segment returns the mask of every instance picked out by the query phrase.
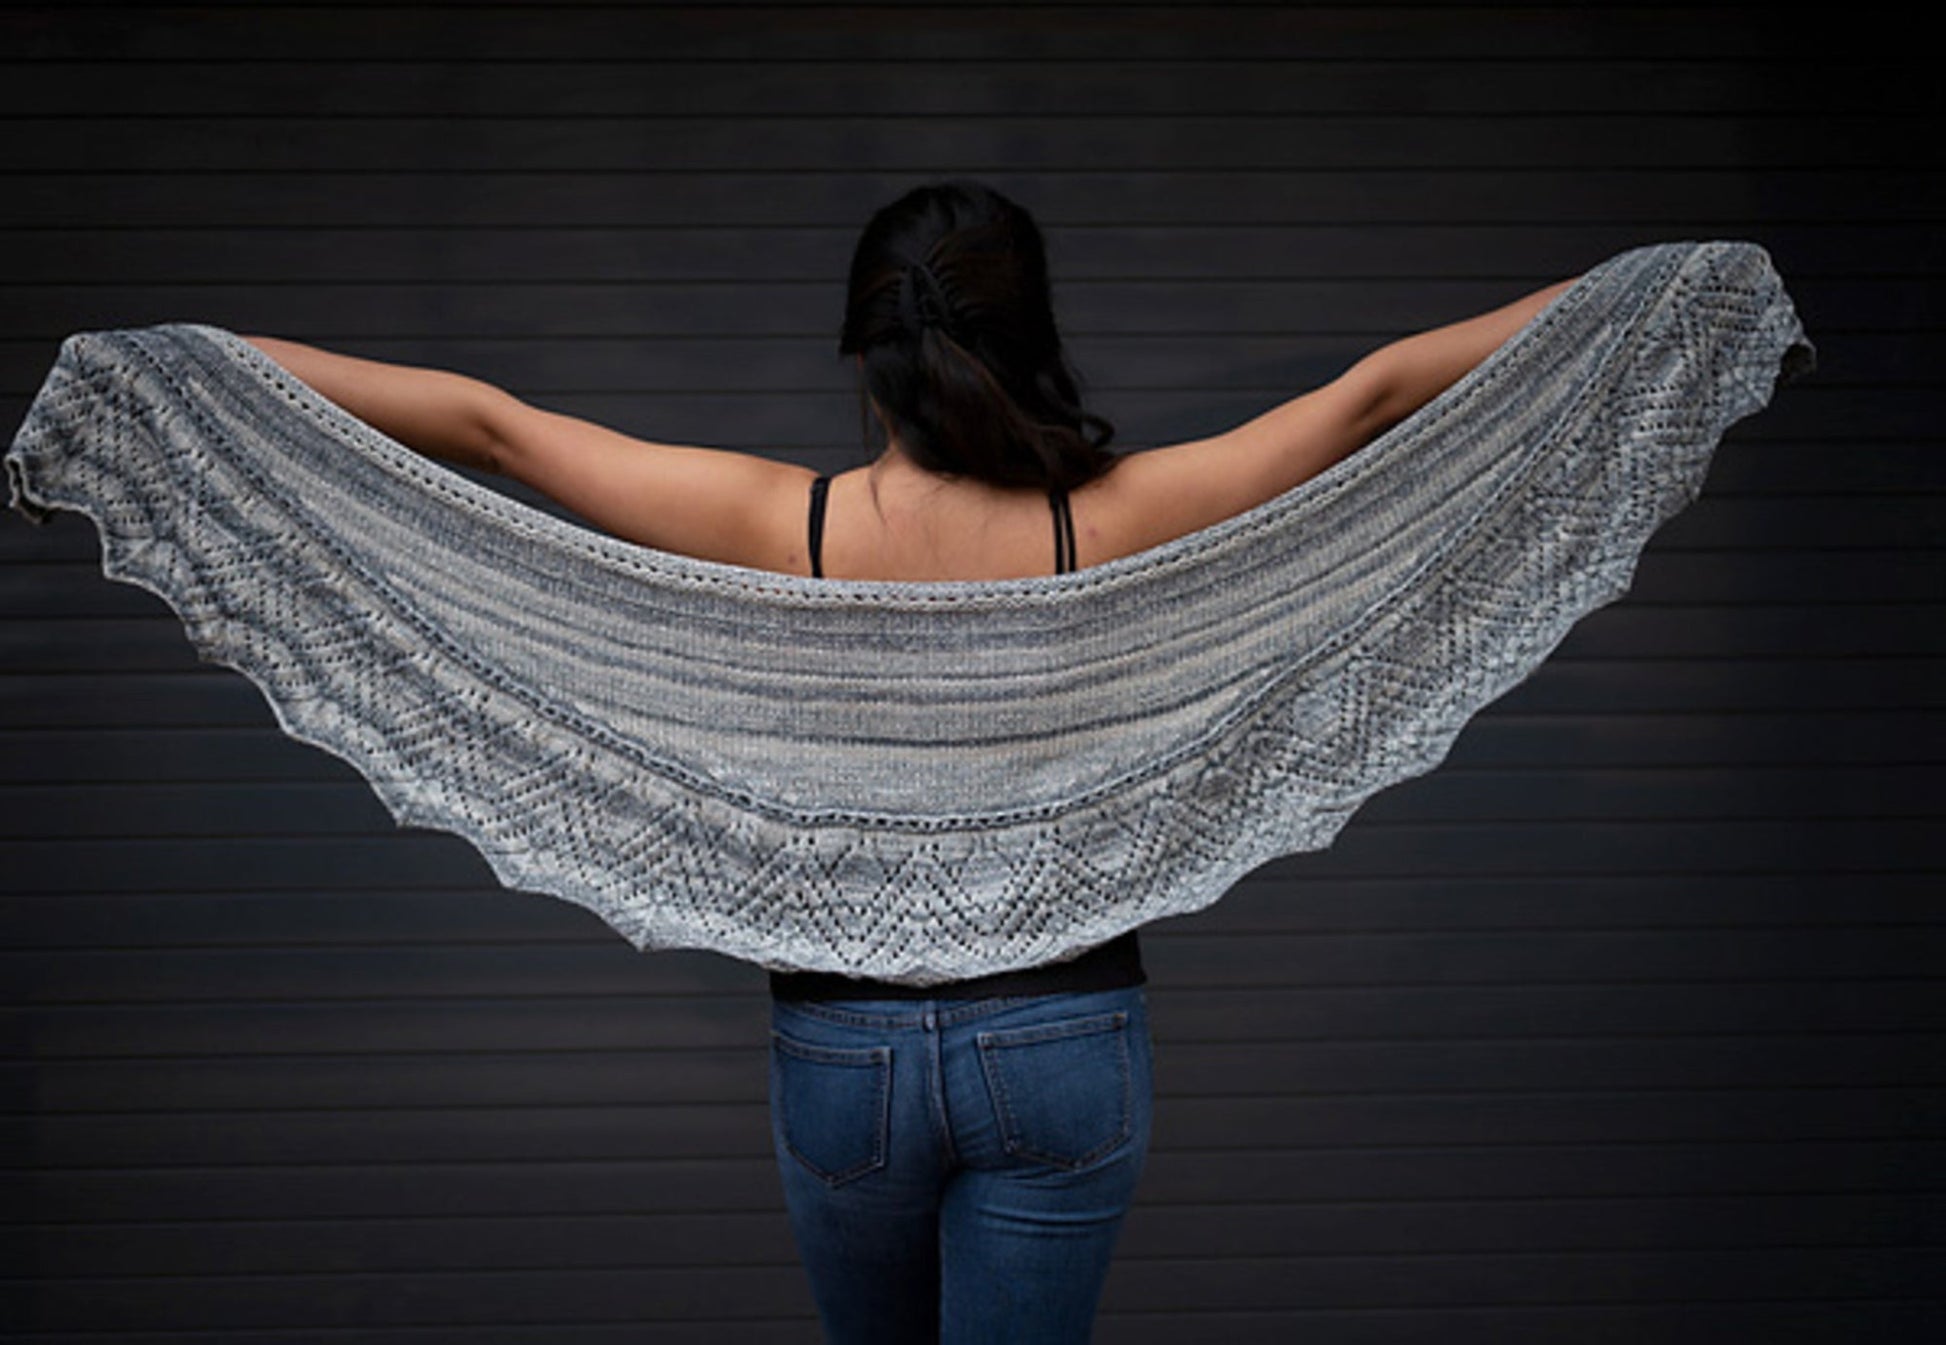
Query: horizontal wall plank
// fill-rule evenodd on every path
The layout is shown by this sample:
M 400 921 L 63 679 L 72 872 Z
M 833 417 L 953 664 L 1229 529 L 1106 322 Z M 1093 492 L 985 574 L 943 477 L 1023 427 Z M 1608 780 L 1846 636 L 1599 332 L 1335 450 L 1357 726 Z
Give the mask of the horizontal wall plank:
M 6 45 L 19 57 L 100 63 L 269 59 L 348 60 L 383 52 L 389 60 L 566 61 L 633 59 L 691 62 L 716 59 L 866 60 L 894 68 L 912 60 L 1052 60 L 1086 66 L 1113 34 L 1117 59 L 1339 60 L 1356 58 L 1470 60 L 1666 59 L 1671 52 L 1738 65 L 1777 51 L 1813 54 L 1820 48 L 1744 10 L 1639 8 L 1593 9 L 1572 24 L 1554 23 L 1523 7 L 1421 6 L 1404 25 L 1385 7 L 1338 6 L 1300 12 L 1273 5 L 1221 5 L 1221 23 L 1191 3 L 1147 8 L 1141 24 L 1124 26 L 1107 6 L 966 5 L 909 10 L 894 24 L 877 5 L 766 5 L 766 23 L 752 23 L 741 4 L 631 7 L 532 4 L 479 7 L 458 24 L 447 5 L 212 5 L 176 8 L 164 20 L 136 6 L 79 7 L 57 24 L 36 20 L 32 12 L 7 16 Z
M 1918 167 L 1775 170 L 1765 174 L 1704 170 L 1538 168 L 1523 172 L 1431 168 L 1260 174 L 1203 172 L 1189 159 L 1151 172 L 1094 174 L 1081 162 L 1050 175 L 1013 171 L 1003 162 L 966 163 L 940 156 L 859 172 L 841 164 L 808 164 L 796 173 L 517 174 L 472 175 L 254 172 L 201 175 L 190 192 L 183 173 L 16 173 L 0 209 L 0 228 L 89 226 L 111 217 L 136 227 L 276 227 L 293 218 L 323 226 L 388 225 L 402 217 L 448 220 L 466 227 L 550 224 L 566 216 L 597 227 L 778 223 L 860 226 L 861 202 L 888 200 L 919 180 L 961 172 L 975 173 L 1054 220 L 1072 224 L 1195 224 L 1214 217 L 1236 224 L 1489 223 L 1511 217 L 1527 222 L 1653 225 L 1681 237 L 1689 229 L 1761 231 L 1772 220 L 1802 225 L 1861 219 L 1896 220 L 1934 185 L 1930 170 Z
M 1866 1251 L 1752 1249 L 1737 1252 L 1593 1253 L 1535 1253 L 1530 1256 L 1438 1255 L 1401 1264 L 1397 1259 L 1330 1256 L 1277 1258 L 1272 1268 L 1233 1260 L 1183 1262 L 1178 1272 L 1190 1282 L 1163 1289 L 1138 1277 L 1126 1277 L 1126 1301 L 1136 1307 L 1146 1300 L 1194 1304 L 1212 1309 L 1369 1307 L 1374 1308 L 1531 1302 L 1548 1307 L 1566 1297 L 1588 1302 L 1668 1299 L 1685 1303 L 1741 1298 L 1725 1289 L 1729 1282 L 1748 1287 L 1751 1295 L 1770 1299 L 1916 1296 L 1946 1260 L 1932 1250 L 1908 1248 L 1891 1255 Z
M 1635 1345 L 1650 1339 L 1661 1345 L 1705 1345 L 1731 1338 L 1761 1339 L 1779 1345 L 1818 1345 L 1865 1340 L 1893 1342 L 1928 1339 L 1946 1326 L 1946 1311 L 1931 1301 L 1891 1302 L 1853 1298 L 1832 1304 L 1786 1301 L 1620 1305 L 1419 1311 L 1378 1307 L 1354 1310 L 1296 1309 L 1286 1312 L 1233 1310 L 1199 1313 L 1103 1313 L 1100 1325 L 1118 1345 L 1174 1345 L 1185 1329 L 1213 1325 L 1231 1345 L 1284 1345 L 1294 1333 L 1373 1345 L 1414 1345 L 1435 1331 L 1444 1345 L 1552 1345 L 1569 1339 L 1580 1345 Z
M 374 1314 L 393 1322 L 445 1325 L 515 1321 L 604 1322 L 650 1314 L 662 1318 L 735 1322 L 739 1316 L 777 1316 L 778 1311 L 739 1311 L 738 1304 L 789 1303 L 803 1295 L 802 1270 L 786 1261 L 707 1267 L 612 1267 L 522 1273 L 504 1270 L 412 1275 L 370 1271 L 331 1277 L 330 1293 L 320 1294 L 314 1277 L 139 1278 L 113 1282 L 111 1293 L 90 1279 L 43 1278 L 36 1286 L 29 1311 L 14 1318 L 27 1331 L 52 1322 L 76 1330 L 238 1329 L 330 1325 L 353 1329 Z M 299 1301 L 307 1306 L 300 1316 L 291 1306 Z
M 429 173 L 448 178 L 471 173 L 689 173 L 736 161 L 746 173 L 791 172 L 810 162 L 838 171 L 907 164 L 1003 162 L 1030 136 L 1043 163 L 1095 171 L 1191 168 L 1205 172 L 1553 169 L 1689 171 L 1787 169 L 1849 157 L 1860 167 L 1899 169 L 1908 161 L 1904 146 L 1874 138 L 1879 118 L 1822 112 L 1768 117 L 1760 139 L 1736 119 L 1631 112 L 1517 117 L 1440 112 L 1401 115 L 1272 116 L 1240 112 L 1218 119 L 1124 110 L 1105 116 L 1078 111 L 1051 121 L 1045 114 L 904 117 L 859 97 L 853 107 L 817 114 L 558 118 L 533 112 L 492 118 L 284 116 L 155 118 L 142 109 L 120 116 L 12 116 L 0 152 L 0 173 L 53 173 L 85 163 L 88 173 Z
M 893 64 L 836 54 L 801 60 L 794 52 L 750 52 L 703 62 L 644 51 L 622 58 L 600 53 L 568 62 L 522 59 L 390 59 L 372 52 L 325 58 L 307 53 L 229 59 L 103 60 L 94 55 L 0 60 L 0 117 L 84 119 L 142 112 L 151 118 L 219 117 L 236 126 L 275 117 L 500 119 L 512 108 L 538 108 L 557 118 L 676 117 L 718 120 L 804 115 L 813 108 L 827 115 L 1005 117 L 1030 103 L 1054 124 L 1086 116 L 1261 116 L 1266 114 L 1531 115 L 1738 116 L 1748 109 L 1753 82 L 1816 77 L 1806 64 L 1788 59 L 1733 65 L 1688 50 L 1613 56 L 1591 50 L 1542 59 L 1484 54 L 1464 62 L 1410 55 L 1361 56 L 1327 52 L 1262 59 L 1253 54 L 1202 60 L 1192 51 L 1130 59 L 1114 49 L 1094 60 L 916 57 Z M 1862 112 L 1926 111 L 1922 89 L 1889 81 L 1857 104 Z
M 13 1153 L 33 1153 L 37 1166 L 216 1165 L 466 1162 L 517 1163 L 523 1161 L 753 1157 L 772 1154 L 766 1109 L 761 1102 L 548 1108 L 380 1110 L 360 1114 L 348 1125 L 349 1112 L 238 1112 L 221 1115 L 64 1117 L 55 1119 L 0 1117 L 0 1133 Z
M 774 1211 L 711 1215 L 548 1216 L 498 1219 L 400 1218 L 381 1221 L 221 1222 L 202 1220 L 93 1229 L 41 1225 L 28 1236 L 0 1236 L 0 1255 L 39 1274 L 80 1280 L 128 1275 L 352 1274 L 379 1264 L 395 1272 L 502 1268 L 519 1273 L 574 1265 L 570 1249 L 583 1242 L 602 1245 L 616 1262 L 646 1267 L 790 1261 L 793 1253 L 784 1219 Z M 1792 1248 L 1816 1237 L 1819 1226 L 1837 1224 L 1858 1229 L 1858 1246 L 1909 1247 L 1943 1230 L 1886 1196 L 1781 1197 L 1464 1202 L 1436 1205 L 1176 1206 L 1130 1222 L 1120 1254 L 1132 1263 L 1196 1255 L 1224 1258 L 1399 1255 L 1488 1256 L 1536 1240 L 1561 1251 L 1651 1252 L 1667 1242 L 1671 1223 L 1681 1225 L 1685 1250 L 1693 1252 L 1761 1247 Z
M 18 231 L 15 250 L 0 259 L 0 276 L 13 284 L 116 285 L 133 282 L 297 284 L 384 283 L 510 284 L 568 280 L 641 283 L 703 280 L 832 284 L 854 245 L 856 217 L 819 224 L 610 226 L 554 219 L 514 228 L 465 221 L 409 228 L 394 220 L 345 229 L 297 218 L 254 229 L 224 222 L 157 230 L 105 219 L 70 228 Z M 1213 216 L 1161 226 L 1129 221 L 1070 222 L 1037 209 L 1048 244 L 1057 298 L 1071 284 L 1104 279 L 1201 280 L 1262 273 L 1269 264 L 1284 278 L 1385 283 L 1407 277 L 1434 284 L 1536 275 L 1562 276 L 1661 235 L 1622 221 L 1594 219 L 1572 224 L 1501 221 L 1471 225 L 1437 218 L 1386 225 L 1338 223 L 1253 225 Z M 1795 285 L 1849 278 L 1936 277 L 1946 268 L 1946 240 L 1928 223 L 1891 217 L 1812 222 L 1761 220 L 1751 237 L 1771 250 Z M 1884 360 L 1854 332 L 1827 355 L 1838 366 L 1883 371 Z M 438 330 L 424 335 L 427 346 L 463 348 L 465 333 Z M 0 335 L 0 358 L 21 340 L 18 327 Z M 1248 335 L 1225 334 L 1238 350 L 1250 349 Z M 1936 369 L 1920 362 L 1912 372 L 1932 376 Z
M 723 1339 L 723 1321 L 710 1319 L 694 1322 L 669 1321 L 655 1317 L 652 1305 L 632 1320 L 602 1324 L 544 1322 L 518 1326 L 470 1324 L 454 1327 L 424 1324 L 396 1329 L 358 1327 L 361 1345 L 536 1345 L 571 1342 L 575 1345 L 636 1345 L 648 1323 L 652 1325 L 659 1345 L 714 1345 Z M 760 1320 L 740 1315 L 733 1319 L 739 1340 L 754 1345 L 800 1345 L 817 1326 L 808 1304 L 800 1314 Z M 334 1345 L 343 1338 L 343 1328 L 298 1325 L 285 1328 L 254 1326 L 247 1331 L 254 1345 Z M 17 1335 L 20 1345 L 94 1345 L 99 1333 L 38 1330 Z M 144 1345 L 209 1345 L 211 1333 L 207 1330 L 179 1331 L 145 1331 L 140 1338 Z
M 1609 985 L 1699 981 L 1728 986 L 1741 982 L 1925 976 L 1926 961 L 1938 951 L 1911 929 L 1758 930 L 1708 938 L 1684 930 L 1506 931 L 1498 934 L 1452 935 L 1373 930 L 1341 936 L 1261 931 L 1248 939 L 1184 934 L 1152 950 L 1153 973 L 1172 984 L 1244 986 L 1352 986 L 1594 982 Z
M 1925 1185 L 1942 1152 L 1937 1138 L 1752 1143 L 1683 1143 L 1442 1147 L 1266 1146 L 1253 1150 L 1199 1148 L 1163 1133 L 1145 1166 L 1144 1194 L 1131 1220 L 1169 1219 L 1176 1210 L 1282 1205 L 1288 1218 L 1346 1208 L 1487 1209 L 1497 1202 L 1626 1201 L 1892 1195 Z M 46 1223 L 285 1221 L 345 1219 L 647 1215 L 705 1209 L 777 1212 L 780 1208 L 774 1159 L 767 1151 L 713 1158 L 539 1159 L 508 1164 L 440 1160 L 309 1165 L 135 1165 L 104 1149 L 97 1162 L 0 1174 L 0 1196 Z
M 40 1227 L 27 1236 L 0 1237 L 0 1256 L 43 1277 L 81 1280 L 132 1275 L 151 1277 L 356 1273 L 379 1266 L 391 1273 L 423 1271 L 435 1274 L 498 1268 L 517 1273 L 576 1266 L 576 1245 L 589 1238 L 607 1246 L 614 1263 L 643 1267 L 793 1264 L 794 1250 L 781 1212 L 770 1209 L 738 1214 L 685 1211 L 672 1214 L 586 1218 L 548 1216 L 545 1224 L 532 1219 L 389 1219 L 382 1221 L 219 1224 L 207 1222 L 97 1231 Z

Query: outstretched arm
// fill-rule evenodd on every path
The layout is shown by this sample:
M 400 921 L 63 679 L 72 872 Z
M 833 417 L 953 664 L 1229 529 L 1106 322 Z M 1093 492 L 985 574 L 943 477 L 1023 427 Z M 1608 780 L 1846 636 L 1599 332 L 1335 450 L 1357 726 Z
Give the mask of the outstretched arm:
M 276 338 L 244 337 L 318 393 L 417 452 L 521 480 L 614 535 L 649 546 L 712 560 L 785 571 L 800 570 L 802 500 L 811 472 L 750 454 L 640 440 L 585 420 L 543 410 L 481 380 L 446 371 L 371 361 Z
M 1575 282 L 1569 279 L 1538 290 L 1489 313 L 1395 341 L 1362 360 L 1344 377 L 1363 381 L 1368 402 L 1361 429 L 1363 444 L 1415 412 L 1474 368 Z
M 1136 550 L 1206 527 L 1257 505 L 1305 481 L 1360 448 L 1428 403 L 1487 357 L 1575 282 L 1569 280 L 1541 289 L 1483 315 L 1398 340 L 1364 357 L 1331 383 L 1282 404 L 1225 434 L 1130 456 L 1103 481 L 1104 493 L 1119 493 L 1131 506 L 1114 512 L 1154 534 L 1129 538 L 1120 549 Z
M 392 364 L 345 355 L 292 341 L 262 336 L 245 336 L 248 341 L 321 395 L 407 446 L 429 456 L 493 472 L 506 472 L 496 448 L 494 424 L 510 395 L 483 381 L 447 371 Z

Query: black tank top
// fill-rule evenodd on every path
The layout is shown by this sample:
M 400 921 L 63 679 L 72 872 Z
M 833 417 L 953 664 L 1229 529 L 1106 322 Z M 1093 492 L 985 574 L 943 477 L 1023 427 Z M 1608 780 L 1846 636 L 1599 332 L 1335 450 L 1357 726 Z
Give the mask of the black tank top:
M 928 987 L 847 977 L 833 973 L 770 972 L 770 989 L 775 998 L 790 1000 L 887 999 L 963 999 L 1087 992 L 1126 988 L 1147 982 L 1136 931 L 1131 930 L 1068 961 Z M 1065 490 L 1054 490 L 1049 496 L 1054 525 L 1056 574 L 1075 570 L 1077 557 L 1071 508 Z M 811 574 L 823 578 L 821 557 L 829 476 L 819 476 L 811 485 L 808 537 Z

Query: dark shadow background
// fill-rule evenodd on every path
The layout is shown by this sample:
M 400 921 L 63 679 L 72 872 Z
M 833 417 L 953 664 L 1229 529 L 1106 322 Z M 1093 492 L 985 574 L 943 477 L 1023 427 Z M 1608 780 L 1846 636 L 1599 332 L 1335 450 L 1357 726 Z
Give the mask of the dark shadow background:
M 1536 677 L 1476 722 L 1442 770 L 1375 800 L 1328 853 L 1263 869 L 1212 911 L 1150 932 L 1160 1097 L 1155 1151 L 1105 1299 L 1103 1342 L 1906 1342 L 1941 1330 L 1941 534 L 1938 81 L 1901 35 L 1828 13 L 1794 32 L 1775 7 L 834 6 L 70 5 L 0 10 L 0 421 L 14 426 L 65 333 L 189 319 L 479 373 L 537 401 L 655 438 L 748 448 L 836 469 L 856 456 L 857 406 L 835 345 L 849 245 L 872 207 L 931 177 L 975 174 L 1023 200 L 1048 227 L 1059 311 L 1101 406 L 1135 447 L 1220 431 L 1325 378 L 1383 339 L 1480 310 L 1648 240 L 1733 235 L 1770 247 L 1821 350 L 1821 372 L 1730 436 L 1701 501 L 1657 538 L 1630 599 L 1589 619 Z M 70 514 L 40 529 L 0 519 L 0 1033 L 0 1332 L 10 1340 L 495 1345 L 806 1341 L 815 1335 L 768 1154 L 761 973 L 708 955 L 641 956 L 580 908 L 500 889 L 461 841 L 397 828 L 346 766 L 283 738 L 245 680 L 199 663 L 161 602 L 100 577 L 92 529 Z

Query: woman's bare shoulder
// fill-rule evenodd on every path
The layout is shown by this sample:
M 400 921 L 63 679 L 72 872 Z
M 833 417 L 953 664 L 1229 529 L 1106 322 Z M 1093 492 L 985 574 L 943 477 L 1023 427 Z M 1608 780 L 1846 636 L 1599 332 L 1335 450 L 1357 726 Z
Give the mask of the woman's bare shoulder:
M 1214 525 L 1284 493 L 1354 451 L 1370 436 L 1370 393 L 1350 374 L 1324 387 L 1291 400 L 1225 433 L 1128 453 L 1108 473 L 1075 494 L 1076 515 L 1083 561 L 1092 564 L 1145 550 Z
M 808 573 L 805 518 L 812 470 L 743 451 L 643 440 L 594 423 L 514 403 L 504 408 L 495 438 L 498 470 L 537 489 L 612 534 L 640 544 L 708 560 L 789 573 Z
M 1369 353 L 1328 384 L 1284 402 L 1226 433 L 1129 455 L 1095 486 L 1085 504 L 1077 503 L 1077 528 L 1086 512 L 1096 535 L 1093 552 L 1084 541 L 1083 560 L 1097 561 L 1142 550 L 1213 525 L 1288 491 L 1353 453 L 1422 406 L 1474 368 L 1574 283 L 1571 279 L 1539 289 L 1490 312 L 1397 340 Z

